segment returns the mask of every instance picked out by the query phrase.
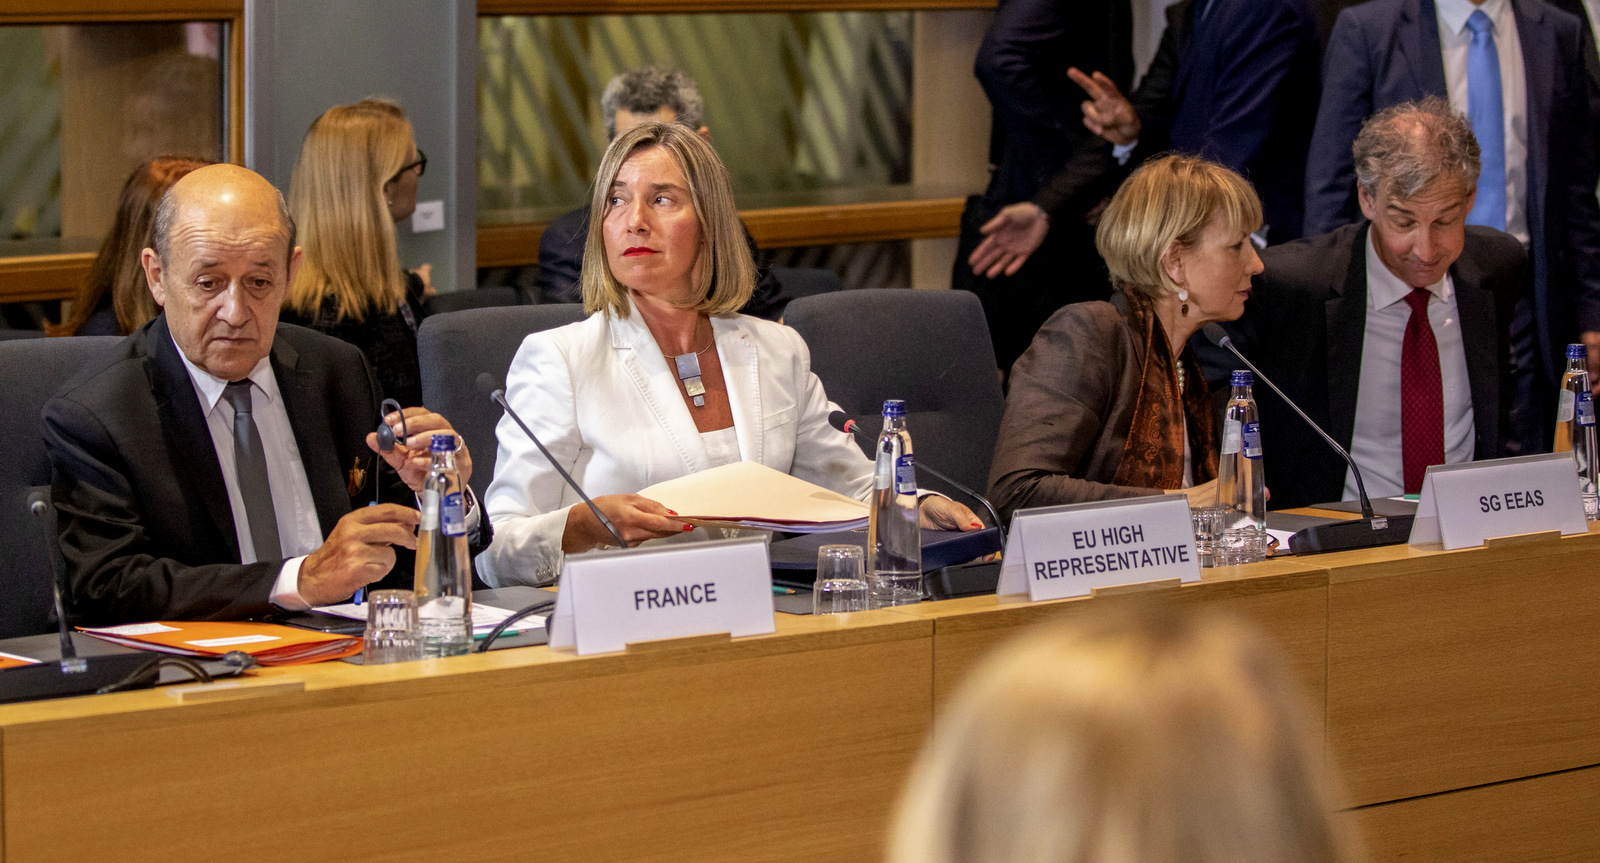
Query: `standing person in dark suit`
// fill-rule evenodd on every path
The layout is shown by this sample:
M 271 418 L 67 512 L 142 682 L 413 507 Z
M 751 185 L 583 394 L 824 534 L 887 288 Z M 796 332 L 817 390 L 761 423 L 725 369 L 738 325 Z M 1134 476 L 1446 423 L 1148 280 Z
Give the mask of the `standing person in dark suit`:
M 154 619 L 237 619 L 345 600 L 359 587 L 383 579 L 396 563 L 395 547 L 414 549 L 418 512 L 395 502 L 363 507 L 380 481 L 375 434 L 378 399 L 371 373 L 357 348 L 308 330 L 277 323 L 278 311 L 300 258 L 293 222 L 280 194 L 260 176 L 236 166 L 214 164 L 183 177 L 163 198 L 143 261 L 150 289 L 163 313 L 122 342 L 107 361 L 83 371 L 45 406 L 42 435 L 53 467 L 53 493 L 73 612 L 85 622 L 101 624 Z M 452 433 L 448 421 L 419 407 L 383 418 L 402 438 L 383 458 L 405 483 L 385 488 L 385 498 L 412 503 L 426 476 L 433 433 Z M 471 472 L 471 457 L 458 439 L 457 462 L 464 482 Z M 473 505 L 467 522 L 483 522 Z
M 1419 491 L 1425 467 L 1504 455 L 1511 400 L 1510 329 L 1516 298 L 1521 294 L 1526 256 L 1516 239 L 1492 228 L 1466 225 L 1480 169 L 1479 149 L 1466 120 L 1438 98 L 1392 107 L 1368 121 L 1353 146 L 1360 210 L 1371 221 L 1340 227 L 1331 233 L 1267 249 L 1244 320 L 1243 350 L 1303 409 L 1348 449 L 1361 469 L 1368 494 L 1375 498 Z M 1356 486 L 1344 462 L 1274 395 L 1259 400 L 1274 506 L 1293 507 L 1356 497 Z
M 710 141 L 710 129 L 703 124 L 704 102 L 694 81 L 681 71 L 649 66 L 620 74 L 609 82 L 600 99 L 609 144 L 618 136 L 647 121 L 678 122 L 695 130 L 703 139 Z M 552 220 L 541 235 L 536 283 L 542 303 L 583 303 L 579 282 L 591 212 L 587 204 Z M 757 266 L 757 288 L 740 313 L 775 321 L 780 320 L 789 300 L 747 228 L 744 236 Z
M 1128 0 L 1002 0 L 976 59 L 975 72 L 991 102 L 990 182 L 984 194 L 966 201 L 952 287 L 973 291 L 982 301 L 1001 370 L 1008 370 L 1049 315 L 1067 303 L 1108 298 L 1112 288 L 1094 247 L 1094 229 L 1086 215 L 1115 190 L 1119 177 L 1111 176 L 1110 148 L 1077 122 L 1078 93 L 1065 74 L 1071 66 L 1101 69 L 1125 87 L 1134 75 L 1131 51 L 1132 18 Z
M 1484 168 L 1468 223 L 1500 228 L 1514 236 L 1530 251 L 1532 290 L 1519 309 L 1513 340 L 1517 382 L 1514 409 L 1519 452 L 1548 451 L 1552 441 L 1555 399 L 1567 344 L 1581 340 L 1588 345 L 1591 376 L 1600 371 L 1600 209 L 1596 200 L 1597 171 L 1586 56 L 1591 38 L 1579 20 L 1539 0 L 1374 0 L 1340 12 L 1326 53 L 1326 79 L 1306 177 L 1308 231 L 1322 233 L 1359 218 L 1350 146 L 1365 118 L 1392 105 L 1437 95 L 1471 118 L 1476 139 L 1484 149 Z

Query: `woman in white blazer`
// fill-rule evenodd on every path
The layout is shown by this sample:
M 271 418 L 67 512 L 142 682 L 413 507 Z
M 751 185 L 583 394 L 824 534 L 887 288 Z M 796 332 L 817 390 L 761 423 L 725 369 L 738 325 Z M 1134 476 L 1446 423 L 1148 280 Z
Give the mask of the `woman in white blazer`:
M 827 424 L 832 406 L 811 369 L 808 349 L 799 335 L 788 327 L 735 313 L 749 299 L 756 277 L 726 170 L 709 144 L 685 126 L 651 122 L 618 136 L 601 159 L 580 283 L 589 317 L 583 322 L 527 336 L 508 370 L 507 399 L 629 543 L 699 532 L 663 506 L 634 493 L 650 485 L 734 461 L 751 460 L 865 501 L 871 492 L 873 466 L 850 437 Z M 479 573 L 490 585 L 547 584 L 558 576 L 563 555 L 606 545 L 611 536 L 514 423 L 503 417 L 497 429 L 499 452 L 485 507 L 494 529 L 494 541 L 478 559 Z M 974 530 L 980 523 L 968 508 L 943 497 L 928 497 L 922 507 L 923 526 Z

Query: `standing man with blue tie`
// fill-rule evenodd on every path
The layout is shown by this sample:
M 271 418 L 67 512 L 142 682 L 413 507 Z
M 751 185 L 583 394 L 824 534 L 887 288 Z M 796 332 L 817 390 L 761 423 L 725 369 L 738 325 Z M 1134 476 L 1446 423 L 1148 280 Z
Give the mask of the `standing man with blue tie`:
M 1591 372 L 1600 372 L 1600 207 L 1596 200 L 1597 167 L 1585 53 L 1595 50 L 1580 20 L 1539 0 L 1374 0 L 1344 10 L 1337 19 L 1325 58 L 1323 93 L 1308 163 L 1306 233 L 1322 233 L 1359 219 L 1351 145 L 1366 117 L 1393 105 L 1436 94 L 1467 115 L 1483 152 L 1476 201 L 1466 222 L 1508 231 L 1529 249 L 1532 263 L 1528 294 L 1519 304 L 1513 330 L 1513 350 L 1517 381 L 1512 419 L 1518 452 L 1547 451 L 1553 434 L 1554 398 L 1563 364 L 1563 345 L 1580 339 L 1588 345 Z

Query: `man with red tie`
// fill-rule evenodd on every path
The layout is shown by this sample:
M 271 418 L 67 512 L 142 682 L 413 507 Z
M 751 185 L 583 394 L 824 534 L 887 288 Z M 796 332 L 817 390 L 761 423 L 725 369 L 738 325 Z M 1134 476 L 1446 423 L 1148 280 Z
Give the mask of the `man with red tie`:
M 1502 456 L 1512 396 L 1510 329 L 1514 305 L 1522 288 L 1526 254 L 1516 238 L 1493 228 L 1469 225 L 1481 163 L 1479 147 L 1468 121 L 1438 97 L 1385 109 L 1365 123 L 1353 146 L 1359 204 L 1366 221 L 1261 252 L 1264 266 L 1240 326 L 1242 339 L 1264 371 L 1349 450 L 1361 469 L 1368 493 L 1374 498 L 1418 492 L 1427 466 Z M 1344 463 L 1272 394 L 1260 399 L 1263 444 L 1274 507 L 1293 507 L 1356 497 L 1356 485 Z

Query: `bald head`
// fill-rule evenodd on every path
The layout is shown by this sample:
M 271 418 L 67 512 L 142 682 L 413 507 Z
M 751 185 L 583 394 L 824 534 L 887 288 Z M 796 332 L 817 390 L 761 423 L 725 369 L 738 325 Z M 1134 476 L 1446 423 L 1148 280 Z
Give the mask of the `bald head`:
M 171 252 L 172 231 L 185 216 L 185 209 L 194 209 L 196 218 L 226 213 L 232 218 L 261 225 L 275 219 L 284 238 L 284 261 L 289 260 L 295 246 L 296 227 L 282 194 L 264 178 L 249 169 L 229 164 L 216 164 L 199 169 L 183 177 L 167 191 L 160 202 L 152 229 L 152 245 L 161 260 L 168 260 Z

